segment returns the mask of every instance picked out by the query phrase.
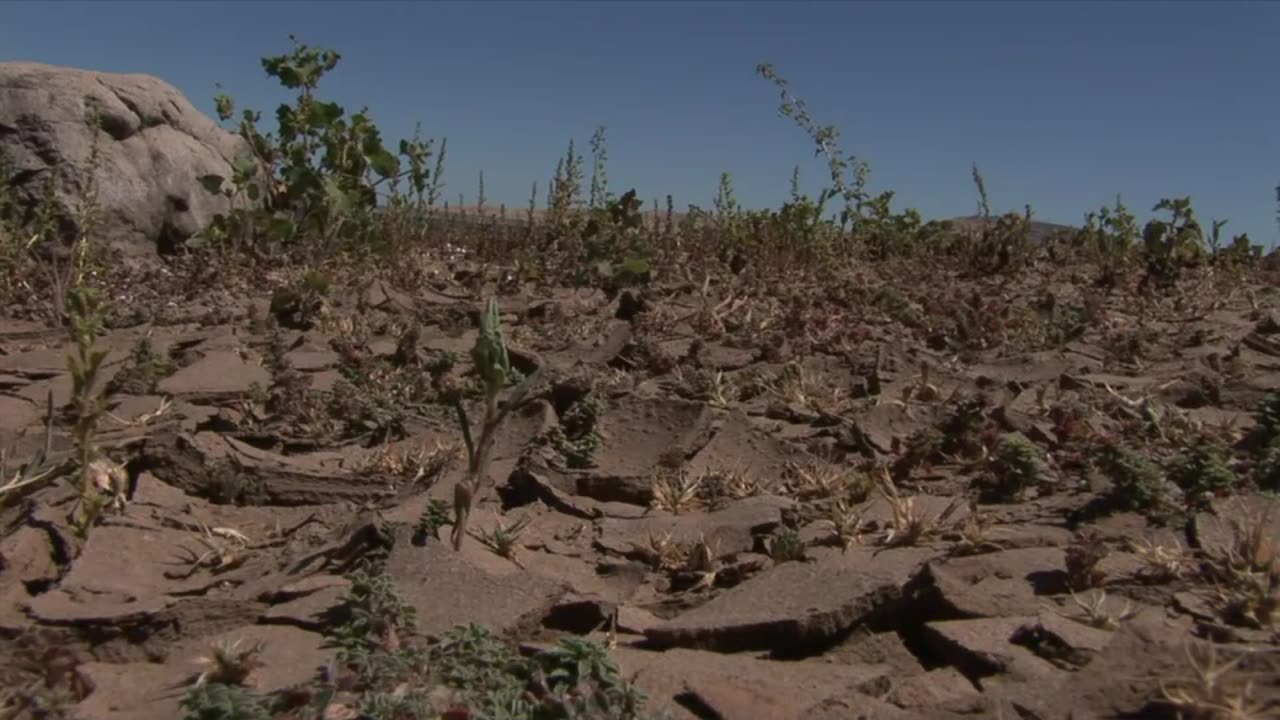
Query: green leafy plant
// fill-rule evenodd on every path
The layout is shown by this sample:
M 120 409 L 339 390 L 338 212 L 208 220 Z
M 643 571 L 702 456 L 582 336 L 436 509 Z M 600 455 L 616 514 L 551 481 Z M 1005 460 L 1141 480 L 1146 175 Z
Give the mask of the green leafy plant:
M 288 54 L 262 58 L 262 68 L 285 88 L 298 92 L 293 104 L 280 104 L 275 113 L 278 125 L 275 136 L 260 132 L 261 113 L 244 109 L 235 128 L 249 148 L 249 153 L 236 159 L 231 178 L 208 174 L 200 179 L 206 190 L 228 197 L 232 202 L 232 212 L 217 217 L 198 243 L 266 251 L 292 246 L 304 240 L 328 248 L 336 243 L 378 242 L 373 215 L 379 190 L 407 179 L 410 190 L 420 202 L 429 189 L 431 141 L 417 138 L 401 140 L 396 153 L 389 150 L 366 108 L 349 115 L 342 106 L 317 96 L 320 79 L 335 69 L 341 57 L 335 50 L 309 47 L 290 36 L 295 48 Z M 225 123 L 235 116 L 235 103 L 229 95 L 221 94 L 214 98 L 218 116 Z
M 1212 441 L 1202 438 L 1172 460 L 1168 469 L 1168 479 L 1183 490 L 1188 507 L 1206 507 L 1210 499 L 1225 493 L 1237 484 L 1236 476 L 1229 466 L 1229 457 L 1225 449 Z
M 77 286 L 68 293 L 68 308 L 71 321 L 70 336 L 75 345 L 74 353 L 68 357 L 68 366 L 72 381 L 72 410 L 74 415 L 73 438 L 75 444 L 81 494 L 72 514 L 72 524 L 81 535 L 85 535 L 96 522 L 101 511 L 118 496 L 100 486 L 95 462 L 98 458 L 95 437 L 98 422 L 105 411 L 106 399 L 105 389 L 99 387 L 99 375 L 103 364 L 109 353 L 96 348 L 96 337 L 102 332 L 103 304 L 96 289 L 85 286 Z
M 420 544 L 429 538 L 434 539 L 438 538 L 439 529 L 451 523 L 451 511 L 447 502 L 439 499 L 433 499 L 427 505 L 414 528 L 414 541 Z
M 775 563 L 792 562 L 804 562 L 806 555 L 806 548 L 796 531 L 785 527 L 772 537 L 768 544 L 769 556 Z
M 558 426 L 552 429 L 550 436 L 551 443 L 564 458 L 568 467 L 577 469 L 594 467 L 594 456 L 603 445 L 603 438 L 598 428 L 602 411 L 599 399 L 593 394 L 589 393 L 572 404 L 564 413 Z
M 1118 274 L 1128 263 L 1136 242 L 1141 238 L 1141 232 L 1134 217 L 1118 195 L 1112 207 L 1103 206 L 1096 213 L 1091 212 L 1086 215 L 1084 226 L 1076 233 L 1074 240 L 1077 246 L 1096 258 L 1103 270 L 1104 284 L 1113 285 Z
M 183 712 L 182 720 L 271 720 L 272 715 L 269 708 L 267 700 L 241 686 L 212 683 L 197 686 L 188 690 L 180 702 L 180 706 Z
M 989 498 L 1004 501 L 1016 500 L 1029 489 L 1046 485 L 1050 477 L 1044 453 L 1021 433 L 1010 433 L 1000 437 L 994 453 L 988 462 L 988 470 L 981 483 L 982 490 Z
M 1191 206 L 1189 197 L 1172 199 L 1164 198 L 1153 207 L 1153 212 L 1166 211 L 1171 215 L 1169 221 L 1153 219 L 1144 226 L 1142 237 L 1142 255 L 1146 263 L 1146 275 L 1143 280 L 1144 284 L 1154 283 L 1156 287 L 1169 287 L 1180 277 L 1183 268 L 1203 258 L 1204 252 L 1204 234 Z
M 1159 511 L 1165 503 L 1164 475 L 1159 467 L 1145 456 L 1122 446 L 1110 444 L 1101 448 L 1098 453 L 1098 465 L 1102 473 L 1112 481 L 1110 497 L 1119 509 L 1150 513 Z
M 143 337 L 137 341 L 132 351 L 127 365 L 118 372 L 108 385 L 108 393 L 123 392 L 138 395 L 155 393 L 159 382 L 174 372 L 176 368 L 172 360 L 165 355 L 156 352 L 149 336 Z
M 384 642 L 387 634 L 400 630 L 412 630 L 416 624 L 416 610 L 401 600 L 390 578 L 381 572 L 367 568 L 355 571 L 348 577 L 350 584 L 342 603 L 341 621 L 336 624 L 331 636 L 336 644 L 348 653 L 365 651 Z
M 623 679 L 616 665 L 601 646 L 588 640 L 573 637 L 562 639 L 552 648 L 527 658 L 517 655 L 482 626 L 471 624 L 452 629 L 431 652 L 430 666 L 437 669 L 437 680 L 459 692 L 460 706 L 471 717 L 511 719 L 538 718 L 561 720 L 590 717 L 605 720 L 634 720 L 642 717 L 645 695 Z
M 306 271 L 293 286 L 280 287 L 273 291 L 270 303 L 270 311 L 281 326 L 300 329 L 311 329 L 315 324 L 316 319 L 322 315 L 325 310 L 332 288 L 332 281 L 322 273 L 314 269 Z
M 522 400 L 529 387 L 528 377 L 521 381 L 506 405 L 499 405 L 499 396 L 505 386 L 519 374 L 511 365 L 501 330 L 499 310 L 496 300 L 490 299 L 481 315 L 479 332 L 471 353 L 475 372 L 482 383 L 485 409 L 478 436 L 474 435 L 458 388 L 442 388 L 442 393 L 454 407 L 466 447 L 468 461 L 467 476 L 455 485 L 453 535 L 452 540 L 455 550 L 460 550 L 466 531 L 466 524 L 473 499 L 487 474 L 491 450 L 496 432 L 510 410 Z

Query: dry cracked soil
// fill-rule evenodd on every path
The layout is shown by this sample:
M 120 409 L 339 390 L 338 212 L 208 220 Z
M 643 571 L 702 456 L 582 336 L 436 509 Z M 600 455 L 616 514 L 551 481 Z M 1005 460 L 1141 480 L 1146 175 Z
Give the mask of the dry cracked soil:
M 409 642 L 432 643 L 471 622 L 527 654 L 574 635 L 599 641 L 654 711 L 673 718 L 798 719 L 1280 717 L 1280 640 L 1265 586 L 1251 597 L 1221 569 L 1265 575 L 1265 556 L 1242 561 L 1239 553 L 1280 547 L 1278 500 L 1243 479 L 1248 459 L 1234 448 L 1259 424 L 1257 407 L 1280 382 L 1280 327 L 1251 291 L 1205 299 L 1199 308 L 1154 308 L 1140 321 L 1128 299 L 1115 298 L 1091 327 L 1053 348 L 1021 352 L 919 331 L 869 304 L 838 343 L 786 331 L 800 323 L 819 333 L 839 310 L 789 316 L 749 297 L 708 299 L 706 286 L 652 292 L 548 291 L 499 298 L 512 362 L 531 382 L 501 428 L 459 552 L 449 542 L 453 487 L 466 474 L 457 422 L 435 379 L 454 377 L 475 423 L 482 410 L 467 374 L 480 301 L 457 288 L 406 290 L 378 280 L 336 289 L 313 321 L 275 320 L 264 297 L 225 295 L 102 334 L 108 404 L 95 442 L 127 476 L 121 499 L 82 538 L 67 519 L 80 494 L 70 475 L 5 497 L 0 522 L 0 680 L 9 686 L 11 717 L 58 717 L 15 703 L 60 688 L 64 716 L 109 720 L 181 718 L 180 701 L 218 642 L 257 645 L 261 656 L 244 682 L 257 693 L 288 696 L 334 675 L 331 628 L 360 568 L 375 567 L 416 615 Z M 71 450 L 66 332 L 8 320 L 0 328 L 0 446 L 7 448 L 9 474 L 41 446 L 51 396 L 54 455 Z M 1176 512 L 1116 506 L 1118 476 L 1099 460 L 1107 438 L 1151 449 L 1176 448 L 1192 437 L 1218 437 L 1240 482 L 1195 497 L 1166 471 L 1152 481 Z M 1021 464 L 1000 449 L 1016 434 L 1038 459 Z M 361 717 L 338 692 L 322 717 Z M 931 310 L 906 293 L 917 314 Z

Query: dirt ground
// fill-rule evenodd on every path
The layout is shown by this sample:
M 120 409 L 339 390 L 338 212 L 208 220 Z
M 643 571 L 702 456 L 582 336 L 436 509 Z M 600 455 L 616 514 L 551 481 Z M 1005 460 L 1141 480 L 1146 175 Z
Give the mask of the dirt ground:
M 513 365 L 530 378 L 529 391 L 503 425 L 460 552 L 450 546 L 447 506 L 466 470 L 457 420 L 430 380 L 444 357 L 461 359 L 451 373 L 465 387 L 481 296 L 451 279 L 409 288 L 381 278 L 341 285 L 302 318 L 273 316 L 265 293 L 190 290 L 176 301 L 125 300 L 149 307 L 145 322 L 119 323 L 100 338 L 110 395 L 96 443 L 127 477 L 121 501 L 81 538 L 67 519 L 80 494 L 71 475 L 5 498 L 0 520 L 0 679 L 10 690 L 11 717 L 41 717 L 31 697 L 59 698 L 64 716 L 116 720 L 182 717 L 179 703 L 217 642 L 260 643 L 261 658 L 244 683 L 259 693 L 289 694 L 334 674 L 328 631 L 362 561 L 371 558 L 416 616 L 413 640 L 430 644 L 463 623 L 478 623 L 528 653 L 572 635 L 599 640 L 654 710 L 673 718 L 806 719 L 1280 717 L 1280 508 L 1257 450 L 1267 394 L 1280 388 L 1280 292 L 1257 278 L 1201 271 L 1176 293 L 1145 300 L 1130 287 L 1104 292 L 1072 268 L 1043 268 L 1011 282 L 919 271 L 855 276 L 840 288 L 774 287 L 771 294 L 699 282 L 646 291 L 546 290 L 498 297 Z M 7 448 L 7 480 L 43 443 L 47 398 L 54 399 L 53 454 L 71 449 L 67 331 L 10 320 L 0 326 L 0 447 Z M 1135 453 L 1156 468 L 1153 480 L 1134 467 Z M 468 394 L 473 422 L 481 401 Z

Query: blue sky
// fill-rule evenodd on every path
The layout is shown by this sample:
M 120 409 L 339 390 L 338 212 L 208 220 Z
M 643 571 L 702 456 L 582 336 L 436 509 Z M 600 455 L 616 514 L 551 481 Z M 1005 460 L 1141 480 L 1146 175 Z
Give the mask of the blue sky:
M 354 109 L 366 104 L 388 138 L 406 137 L 420 120 L 426 135 L 449 137 L 445 196 L 475 201 L 478 172 L 484 170 L 489 201 L 522 209 L 534 179 L 544 188 L 571 136 L 584 151 L 594 126 L 607 125 L 610 190 L 634 188 L 646 199 L 674 194 L 678 206 L 711 203 L 721 171 L 730 171 L 743 204 L 774 207 L 786 198 L 793 166 L 800 164 L 805 190 L 816 191 L 826 172 L 802 132 L 776 113 L 777 91 L 753 72 L 758 62 L 772 62 L 821 122 L 839 126 L 844 148 L 870 162 L 872 190 L 896 189 L 898 201 L 934 218 L 972 214 L 977 206 L 969 165 L 978 162 L 997 212 L 1032 205 L 1043 220 L 1072 223 L 1120 193 L 1142 220 L 1163 196 L 1190 195 L 1201 218 L 1230 218 L 1226 229 L 1269 245 L 1277 240 L 1275 186 L 1280 180 L 1280 101 L 1276 44 L 1280 3 L 1264 2 L 669 2 L 82 2 L 5 2 L 0 30 L 0 57 L 160 76 L 209 113 L 219 81 L 241 105 L 270 112 L 288 95 L 261 72 L 260 57 L 287 52 L 290 32 L 307 44 L 337 49 L 344 57 L 320 92 Z

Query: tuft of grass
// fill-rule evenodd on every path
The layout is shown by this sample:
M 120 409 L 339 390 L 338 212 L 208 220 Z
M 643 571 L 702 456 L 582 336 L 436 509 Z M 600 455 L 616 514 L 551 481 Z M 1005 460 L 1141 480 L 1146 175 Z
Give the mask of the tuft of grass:
M 782 489 L 786 495 L 798 501 L 826 500 L 831 498 L 844 499 L 854 503 L 861 502 L 868 498 L 875 485 L 871 477 L 866 473 L 853 469 L 837 467 L 826 463 L 812 462 L 804 464 L 788 463 L 785 469 Z
M 681 467 L 673 470 L 662 469 L 657 472 L 651 484 L 652 498 L 649 507 L 677 514 L 696 507 L 699 503 L 699 494 L 704 476 L 694 476 Z
M 1186 658 L 1191 670 L 1191 676 L 1171 682 L 1162 679 L 1159 684 L 1160 692 L 1158 703 L 1169 707 L 1186 720 L 1258 720 L 1274 716 L 1275 703 L 1255 700 L 1252 684 L 1237 671 L 1245 655 L 1239 655 L 1229 660 L 1220 659 L 1216 645 L 1210 642 L 1185 645 Z
M 863 521 L 864 509 L 860 509 L 848 503 L 844 499 L 840 499 L 833 504 L 826 522 L 830 525 L 833 538 L 838 545 L 846 552 L 854 545 L 860 543 L 862 534 L 864 530 Z
M 520 536 L 532 520 L 531 516 L 527 515 L 508 526 L 501 517 L 497 517 L 495 526 L 489 530 L 479 530 L 472 535 L 496 554 L 513 562 L 518 565 L 522 565 L 517 556 Z
M 929 514 L 917 507 L 913 497 L 902 498 L 888 470 L 884 470 L 881 476 L 878 488 L 881 494 L 891 505 L 893 516 L 891 529 L 883 541 L 888 546 L 914 546 L 941 532 L 946 522 L 964 503 L 958 498 L 954 500 L 942 511 L 935 515 Z
M 698 484 L 699 497 L 708 509 L 715 510 L 723 507 L 730 502 L 756 496 L 764 492 L 759 483 L 744 472 L 730 469 L 708 469 L 700 476 Z
M 1140 578 L 1153 583 L 1166 583 L 1180 579 L 1190 574 L 1193 568 L 1193 559 L 1175 539 L 1172 546 L 1159 545 L 1150 537 L 1137 541 L 1131 541 L 1131 549 L 1142 561 L 1143 567 L 1139 572 Z
M 1118 628 L 1120 623 L 1133 617 L 1135 613 L 1130 603 L 1126 600 L 1125 607 L 1117 614 L 1112 614 L 1107 607 L 1107 594 L 1103 591 L 1099 590 L 1090 594 L 1090 599 L 1082 601 L 1076 593 L 1071 593 L 1072 600 L 1085 614 L 1084 619 L 1086 624 L 1097 629 L 1108 630 L 1114 630 Z
M 1266 509 L 1255 511 L 1240 504 L 1228 518 L 1232 541 L 1228 546 L 1208 555 L 1207 575 L 1218 583 L 1218 594 L 1226 620 L 1234 624 L 1258 628 L 1275 626 L 1280 618 L 1280 550 L 1271 539 L 1271 517 L 1277 506 L 1276 502 L 1268 502 Z
M 263 666 L 260 655 L 265 646 L 264 642 L 260 641 L 247 645 L 243 645 L 243 637 L 232 642 L 228 641 L 216 643 L 211 646 L 210 656 L 198 659 L 203 664 L 208 665 L 209 669 L 201 673 L 194 684 L 200 686 L 207 684 L 234 685 L 244 685 L 250 675 L 254 670 Z

